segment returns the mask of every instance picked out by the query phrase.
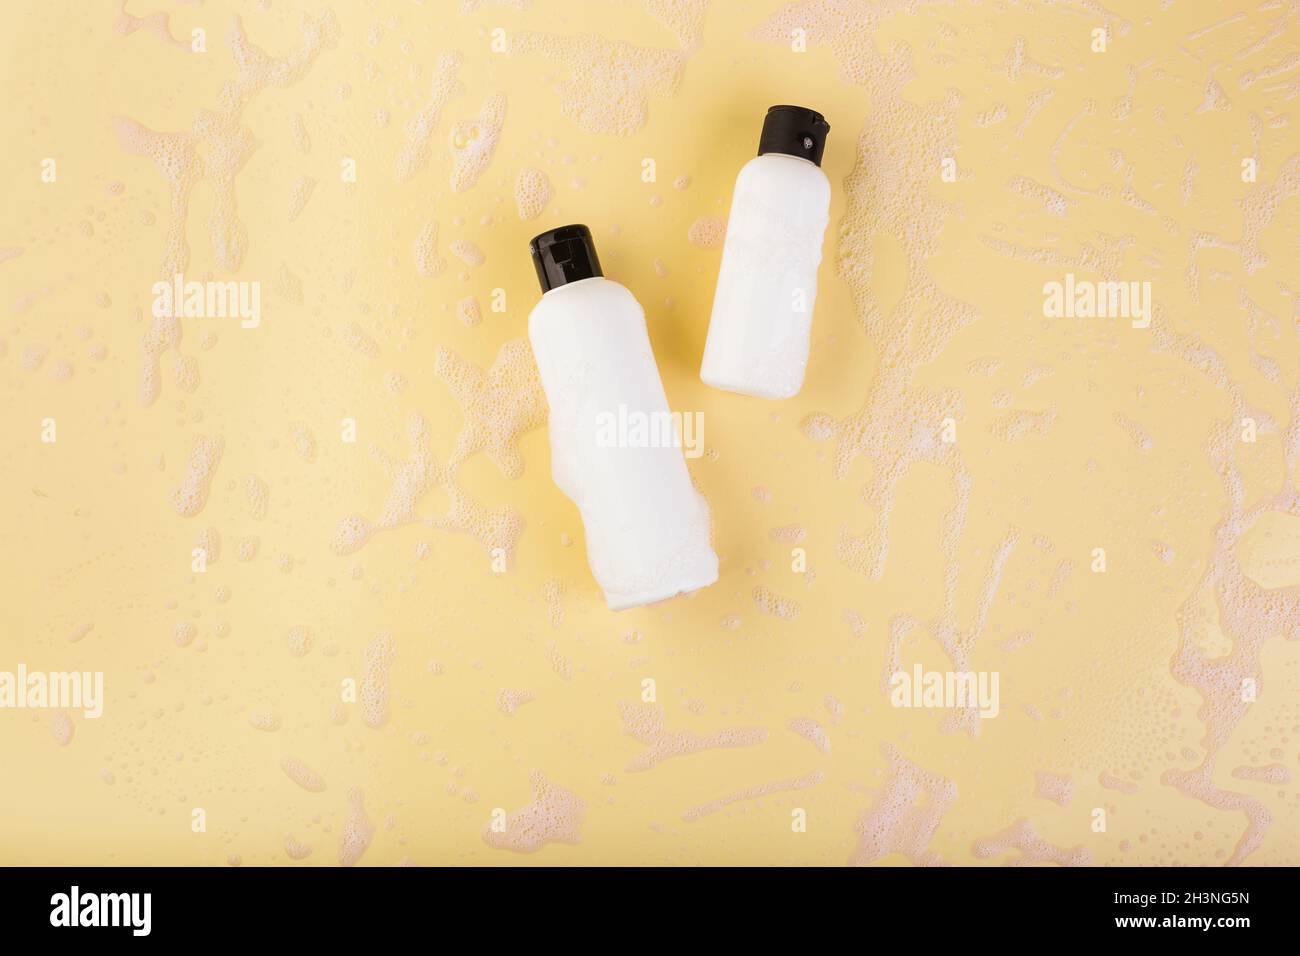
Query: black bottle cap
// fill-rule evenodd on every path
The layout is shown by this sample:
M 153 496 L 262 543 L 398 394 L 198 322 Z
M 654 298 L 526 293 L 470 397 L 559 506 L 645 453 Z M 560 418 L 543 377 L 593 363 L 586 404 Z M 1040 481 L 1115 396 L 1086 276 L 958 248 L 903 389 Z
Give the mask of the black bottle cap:
M 825 141 L 830 128 L 824 117 L 814 110 L 790 105 L 777 105 L 769 108 L 765 118 L 759 144 L 758 155 L 769 153 L 782 153 L 807 159 L 819 167 L 825 147 Z
M 530 250 L 543 293 L 563 285 L 584 279 L 603 276 L 590 230 L 586 225 L 572 224 L 549 230 L 530 240 Z

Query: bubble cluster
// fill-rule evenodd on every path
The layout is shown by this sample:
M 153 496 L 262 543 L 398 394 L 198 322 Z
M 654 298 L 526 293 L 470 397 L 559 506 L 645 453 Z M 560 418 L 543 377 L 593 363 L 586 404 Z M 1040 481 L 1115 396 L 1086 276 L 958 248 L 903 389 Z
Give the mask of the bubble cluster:
M 687 57 L 680 51 L 642 48 L 590 34 L 570 36 L 523 32 L 513 35 L 510 50 L 511 57 L 538 54 L 565 64 L 570 69 L 570 77 L 558 84 L 562 112 L 585 132 L 627 135 L 641 128 L 647 122 L 649 97 L 674 95 Z
M 1045 799 L 1056 803 L 1061 806 L 1068 806 L 1074 798 L 1074 782 L 1068 775 L 1061 775 L 1045 771 L 1038 771 L 1035 776 L 1035 796 L 1040 799 Z
M 486 256 L 479 247 L 472 242 L 462 239 L 456 239 L 449 245 L 450 251 L 469 267 L 474 268 L 483 264 L 486 260 Z
M 534 220 L 541 215 L 552 196 L 553 190 L 549 179 L 544 171 L 530 167 L 520 170 L 515 184 L 514 195 L 519 218 L 526 221 Z
M 290 438 L 291 446 L 301 460 L 308 463 L 312 463 L 316 460 L 317 450 L 317 442 L 312 430 L 305 424 L 300 422 L 294 424 L 291 429 Z
M 694 51 L 700 45 L 704 24 L 705 15 L 710 0 L 643 0 L 643 5 L 648 13 L 674 33 L 681 48 L 687 51 Z
M 314 793 L 323 792 L 327 787 L 324 778 L 309 767 L 300 759 L 290 756 L 284 756 L 281 761 L 280 765 L 283 772 L 296 784 L 306 791 Z
M 288 858 L 295 861 L 299 861 L 305 859 L 311 855 L 312 851 L 312 846 L 297 839 L 292 834 L 286 834 L 283 843 L 285 853 Z
M 287 212 L 287 220 L 291 222 L 295 221 L 304 209 L 316 186 L 316 180 L 309 176 L 304 175 L 298 177 L 291 186 Z
M 821 770 L 815 770 L 803 776 L 781 780 L 749 787 L 709 802 L 692 807 L 682 814 L 682 819 L 687 822 L 691 822 L 719 811 L 732 804 L 743 801 L 759 799 L 777 793 L 802 790 L 817 786 L 825 780 L 825 773 Z
M 918 866 L 944 865 L 945 861 L 929 846 L 945 815 L 958 798 L 957 787 L 951 780 L 920 767 L 908 760 L 890 743 L 881 747 L 888 763 L 887 778 L 872 804 L 857 823 L 858 844 L 849 861 L 850 865 L 863 866 L 873 863 L 892 853 L 899 853 Z
M 770 536 L 773 541 L 785 544 L 798 544 L 805 540 L 807 533 L 804 526 L 796 523 L 771 529 Z
M 500 692 L 497 699 L 498 710 L 507 715 L 514 715 L 519 708 L 533 700 L 535 695 L 530 691 L 522 689 L 505 689 Z
M 161 385 L 160 381 L 162 356 L 168 350 L 176 350 L 179 356 L 179 344 L 181 340 L 181 329 L 178 320 L 172 315 L 163 315 L 154 317 L 143 339 L 143 356 L 139 396 L 140 404 L 145 407 L 151 406 L 158 397 Z
M 442 110 L 459 86 L 458 74 L 462 60 L 458 53 L 445 53 L 439 56 L 434 71 L 428 100 L 406 124 L 405 129 L 406 142 L 399 151 L 396 160 L 396 178 L 399 183 L 405 183 L 427 164 L 431 154 L 430 140 Z
M 264 732 L 273 732 L 279 730 L 281 725 L 281 717 L 272 711 L 266 710 L 253 711 L 249 716 L 249 723 L 252 728 Z
M 689 227 L 687 238 L 691 244 L 701 248 L 712 248 L 717 246 L 721 243 L 726 231 L 726 224 L 721 218 L 714 216 L 706 216 L 695 219 Z
M 51 718 L 51 730 L 56 743 L 60 746 L 66 746 L 71 743 L 75 735 L 75 725 L 69 714 L 65 711 L 55 711 Z
M 244 487 L 246 503 L 249 514 L 254 520 L 263 520 L 266 516 L 269 505 L 269 488 L 265 481 L 255 474 L 250 474 L 245 478 Z
M 304 625 L 297 625 L 290 628 L 286 636 L 287 647 L 291 656 L 299 658 L 306 656 L 314 645 L 314 637 L 312 629 Z
M 727 728 L 703 735 L 688 731 L 670 731 L 666 729 L 664 712 L 660 705 L 644 703 L 631 703 L 624 701 L 619 704 L 624 732 L 645 746 L 645 750 L 626 765 L 626 771 L 633 772 L 647 770 L 670 758 L 698 753 L 708 750 L 753 746 L 763 743 L 768 738 L 768 730 L 761 728 Z
M 358 863 L 369 847 L 375 833 L 374 826 L 366 812 L 363 792 L 359 787 L 353 787 L 348 792 L 348 812 L 341 832 L 338 857 L 341 866 L 352 866 Z
M 466 327 L 473 327 L 478 325 L 482 319 L 480 307 L 477 298 L 472 295 L 459 300 L 456 307 L 457 317 Z
M 219 436 L 199 436 L 194 442 L 186 472 L 181 484 L 173 491 L 171 498 L 173 508 L 180 517 L 193 517 L 201 512 L 207 501 L 212 479 L 221 459 L 224 448 L 224 440 Z
M 970 852 L 979 859 L 991 859 L 1010 852 L 1017 853 L 1009 861 L 1017 865 L 1028 866 L 1052 863 L 1062 866 L 1089 866 L 1092 862 L 1091 855 L 1087 849 L 1081 846 L 1065 849 L 1051 844 L 1037 834 L 1029 820 L 1020 818 L 1004 830 L 991 836 L 975 841 Z
M 585 816 L 586 804 L 577 794 L 548 780 L 541 771 L 534 771 L 530 776 L 533 798 L 529 804 L 506 815 L 503 829 L 498 829 L 491 823 L 483 829 L 483 840 L 490 847 L 518 853 L 532 853 L 551 843 L 576 844 L 580 842 L 582 822 Z
M 299 47 L 281 60 L 272 58 L 246 38 L 241 19 L 235 17 L 229 39 L 237 71 L 235 77 L 222 87 L 218 109 L 199 111 L 188 131 L 158 133 L 129 118 L 119 118 L 116 123 L 119 142 L 124 150 L 153 159 L 170 188 L 170 213 L 164 241 L 162 276 L 165 280 L 185 270 L 190 254 L 186 233 L 190 195 L 195 183 L 205 178 L 213 187 L 209 236 L 214 258 L 222 268 L 233 271 L 241 266 L 248 246 L 247 231 L 237 214 L 234 180 L 258 144 L 241 119 L 242 110 L 256 93 L 267 87 L 285 87 L 301 79 L 322 50 L 336 46 L 340 31 L 333 13 L 327 9 L 316 15 L 303 14 Z
M 751 593 L 756 607 L 762 613 L 786 621 L 795 621 L 803 611 L 800 603 L 790 598 L 781 596 L 766 586 L 761 585 L 755 587 Z
M 435 278 L 445 271 L 448 262 L 437 253 L 438 224 L 430 219 L 423 224 L 413 243 L 412 254 L 417 272 L 425 278 Z
M 390 682 L 390 670 L 396 655 L 396 646 L 390 634 L 384 633 L 374 638 L 368 645 L 365 652 L 363 676 L 359 686 L 359 698 L 364 724 L 376 729 L 386 725 L 389 714 Z
M 172 638 L 175 645 L 182 648 L 190 646 L 197 637 L 197 629 L 193 623 L 189 621 L 179 621 L 174 625 Z
M 453 159 L 450 184 L 453 193 L 463 193 L 472 187 L 489 165 L 495 152 L 505 120 L 506 98 L 502 93 L 490 95 L 484 102 L 475 121 L 461 121 L 453 125 L 450 136 Z
M 822 753 L 828 754 L 832 751 L 829 737 L 825 729 L 815 719 L 808 717 L 798 717 L 791 720 L 788 725 L 791 731 L 807 740 Z

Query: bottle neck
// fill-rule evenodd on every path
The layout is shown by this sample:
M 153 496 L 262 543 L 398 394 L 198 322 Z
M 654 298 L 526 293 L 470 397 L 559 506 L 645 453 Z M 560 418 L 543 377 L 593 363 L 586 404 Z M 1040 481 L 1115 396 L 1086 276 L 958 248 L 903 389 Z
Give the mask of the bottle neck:
M 551 288 L 543 292 L 543 298 L 552 297 L 567 290 L 605 280 L 603 276 L 590 276 L 585 278 L 572 281 Z
M 805 165 L 820 168 L 819 164 L 813 162 L 805 157 L 777 151 L 759 153 L 759 158 L 774 157 L 784 160 L 790 160 Z

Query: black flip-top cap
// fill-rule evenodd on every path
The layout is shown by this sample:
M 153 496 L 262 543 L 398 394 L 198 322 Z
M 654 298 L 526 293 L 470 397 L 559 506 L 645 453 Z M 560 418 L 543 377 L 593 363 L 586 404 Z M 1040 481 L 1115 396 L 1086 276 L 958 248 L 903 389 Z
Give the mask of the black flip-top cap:
M 590 230 L 586 225 L 572 224 L 549 230 L 533 238 L 530 243 L 530 250 L 543 293 L 566 284 L 588 278 L 603 276 Z
M 769 108 L 764 121 L 757 155 L 769 153 L 782 153 L 807 159 L 820 167 L 825 145 L 825 141 L 830 128 L 822 114 L 810 109 L 789 105 L 777 105 Z

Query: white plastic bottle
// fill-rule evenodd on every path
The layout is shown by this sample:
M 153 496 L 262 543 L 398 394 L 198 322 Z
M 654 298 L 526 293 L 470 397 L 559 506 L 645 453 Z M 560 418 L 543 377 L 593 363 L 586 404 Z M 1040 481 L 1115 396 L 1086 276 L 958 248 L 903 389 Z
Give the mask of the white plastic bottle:
M 820 165 L 829 126 L 821 114 L 798 106 L 771 106 L 765 118 L 757 155 L 742 168 L 735 186 L 707 340 L 701 370 L 701 380 L 714 387 L 764 398 L 779 399 L 795 396 L 802 386 L 809 354 L 812 317 L 823 240 L 829 217 L 830 184 Z
M 651 347 L 642 307 L 624 286 L 603 277 L 588 227 L 570 224 L 539 235 L 529 244 L 544 295 L 529 316 L 529 335 L 550 409 L 549 422 L 553 480 L 580 510 L 586 536 L 588 562 L 611 610 L 652 603 L 710 585 L 718 578 L 718 562 L 710 542 L 709 505 L 692 484 Z

